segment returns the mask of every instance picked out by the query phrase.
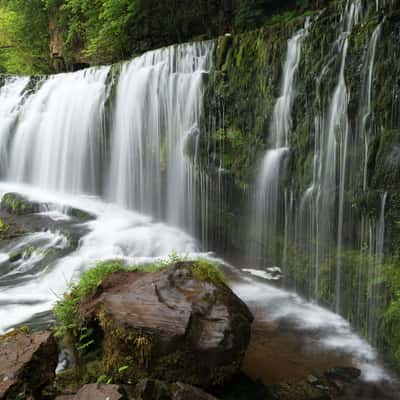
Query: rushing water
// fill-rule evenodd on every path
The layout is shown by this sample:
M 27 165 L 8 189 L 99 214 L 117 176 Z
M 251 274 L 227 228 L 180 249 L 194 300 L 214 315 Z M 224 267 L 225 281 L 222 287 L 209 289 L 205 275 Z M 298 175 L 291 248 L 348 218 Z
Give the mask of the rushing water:
M 108 186 L 108 198 L 122 205 L 136 209 L 158 217 L 163 217 L 170 223 L 177 226 L 186 227 L 189 231 L 194 232 L 197 193 L 195 172 L 193 168 L 192 158 L 196 158 L 196 150 L 200 132 L 199 124 L 202 110 L 202 96 L 204 77 L 211 69 L 211 43 L 202 43 L 195 45 L 176 46 L 148 53 L 122 67 L 116 91 L 115 110 L 112 129 L 111 168 Z

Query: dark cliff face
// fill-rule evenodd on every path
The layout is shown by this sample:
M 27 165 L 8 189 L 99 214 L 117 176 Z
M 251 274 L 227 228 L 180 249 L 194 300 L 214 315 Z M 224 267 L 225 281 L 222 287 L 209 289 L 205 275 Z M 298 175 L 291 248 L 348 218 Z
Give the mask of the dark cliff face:
M 263 266 L 277 265 L 284 269 L 288 282 L 303 294 L 335 309 L 347 318 L 376 345 L 386 349 L 392 357 L 400 343 L 398 335 L 391 335 L 398 323 L 395 310 L 397 306 L 396 281 L 400 267 L 399 255 L 400 231 L 400 158 L 398 154 L 400 143 L 400 63 L 400 3 L 388 1 L 385 6 L 364 8 L 361 22 L 355 24 L 348 37 L 344 68 L 347 101 L 345 113 L 346 138 L 340 125 L 332 125 L 336 144 L 334 178 L 337 186 L 331 185 L 326 208 L 313 186 L 321 184 L 327 165 L 326 146 L 335 93 L 343 60 L 343 51 L 338 45 L 343 6 L 336 4 L 247 33 L 219 38 L 214 57 L 215 69 L 209 80 L 205 98 L 204 129 L 201 163 L 223 191 L 216 196 L 211 195 L 211 214 L 220 216 L 209 221 L 209 238 L 212 246 L 228 255 L 246 253 L 250 240 L 260 249 L 261 259 L 248 258 L 246 262 Z M 285 61 L 288 39 L 303 26 L 306 15 L 312 19 L 309 30 L 301 45 L 301 56 L 294 82 L 295 96 L 291 112 L 292 127 L 289 142 L 290 150 L 281 179 L 277 213 L 277 234 L 273 241 L 274 254 L 268 252 L 266 243 L 257 239 L 258 223 L 252 218 L 261 162 L 267 149 L 271 148 L 271 121 L 282 84 L 282 67 Z

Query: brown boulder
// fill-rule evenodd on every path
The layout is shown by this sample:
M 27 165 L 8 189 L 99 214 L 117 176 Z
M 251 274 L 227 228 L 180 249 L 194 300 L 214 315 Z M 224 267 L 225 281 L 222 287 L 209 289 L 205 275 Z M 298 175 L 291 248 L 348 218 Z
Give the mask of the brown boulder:
M 52 333 L 48 331 L 38 332 L 30 334 L 22 329 L 18 329 L 0 337 L 0 399 L 9 400 L 13 400 L 22 395 L 29 398 L 30 396 L 34 398 L 37 392 L 54 378 L 58 357 L 58 351 L 56 342 Z
M 106 278 L 96 295 L 86 299 L 81 305 L 81 310 L 88 325 L 94 327 L 95 337 L 100 338 L 103 357 L 101 361 L 106 375 L 113 377 L 115 382 L 128 382 L 133 379 L 148 378 L 160 379 L 170 382 L 182 381 L 186 383 L 204 387 L 223 384 L 239 371 L 250 337 L 250 330 L 253 317 L 245 304 L 220 280 L 207 270 L 210 267 L 202 262 L 179 262 L 156 273 L 132 272 L 116 272 Z

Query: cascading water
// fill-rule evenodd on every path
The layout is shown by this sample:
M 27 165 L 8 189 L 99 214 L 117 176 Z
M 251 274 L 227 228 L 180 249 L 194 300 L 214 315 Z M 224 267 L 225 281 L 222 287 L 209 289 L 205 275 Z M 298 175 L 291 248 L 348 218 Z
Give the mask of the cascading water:
M 0 176 L 4 175 L 5 169 L 8 162 L 8 158 L 7 147 L 11 131 L 18 115 L 18 106 L 22 99 L 24 89 L 29 82 L 29 78 L 7 78 L 3 87 L 0 87 L 0 118 L 1 122 L 0 127 Z
M 23 98 L 22 89 L 28 84 L 29 78 L 10 79 L 0 91 L 7 100 L 0 110 L 7 118 L 0 122 L 0 149 L 3 155 L 1 166 L 2 172 L 9 181 L 28 183 L 49 189 L 71 193 L 89 193 L 101 195 L 119 204 L 165 220 L 192 233 L 196 233 L 197 218 L 201 216 L 196 205 L 198 197 L 207 196 L 204 178 L 199 177 L 195 165 L 200 129 L 204 76 L 211 70 L 213 42 L 203 42 L 190 45 L 181 45 L 150 52 L 121 66 L 115 92 L 115 103 L 110 96 L 112 85 L 109 67 L 90 69 L 71 74 L 61 74 L 40 81 L 36 92 Z M 18 118 L 18 123 L 11 133 L 12 120 Z M 104 147 L 109 140 L 111 144 L 110 150 Z M 106 120 L 111 120 L 111 128 L 107 126 Z M 6 148 L 9 158 L 5 160 Z
M 108 198 L 118 203 L 159 217 L 163 217 L 171 224 L 185 228 L 194 234 L 195 230 L 197 189 L 196 172 L 192 160 L 196 158 L 197 144 L 200 132 L 199 126 L 202 109 L 202 96 L 204 77 L 210 70 L 213 43 L 209 42 L 171 47 L 148 53 L 130 63 L 123 65 L 117 87 L 116 108 L 112 130 L 111 169 L 108 187 Z
M 100 149 L 103 132 L 103 112 L 106 95 L 106 79 L 110 68 L 106 67 L 98 69 L 91 69 L 71 74 L 64 74 L 53 76 L 39 83 L 39 89 L 25 100 L 18 114 L 18 125 L 13 133 L 9 153 L 9 163 L 7 171 L 7 179 L 11 181 L 25 182 L 46 188 L 75 193 L 96 193 L 98 186 L 101 163 L 100 156 Z
M 276 102 L 270 128 L 271 149 L 267 150 L 261 165 L 261 170 L 257 182 L 257 191 L 255 195 L 255 200 L 253 217 L 251 222 L 252 232 L 257 239 L 257 249 L 253 245 L 250 249 L 250 253 L 253 258 L 257 254 L 261 263 L 263 262 L 261 257 L 265 250 L 261 246 L 265 245 L 267 249 L 267 253 L 269 257 L 275 258 L 278 217 L 281 209 L 282 197 L 280 182 L 284 169 L 284 159 L 289 150 L 289 142 L 292 124 L 291 117 L 291 112 L 293 103 L 295 96 L 295 77 L 301 57 L 301 42 L 306 35 L 309 24 L 308 18 L 305 27 L 288 40 L 288 44 L 285 62 L 283 69 L 283 76 L 281 94 Z
M 344 73 L 348 48 L 348 38 L 354 25 L 360 22 L 360 17 L 363 3 L 359 0 L 347 4 L 342 23 L 342 27 L 338 39 L 338 47 L 341 53 L 341 62 L 338 83 L 334 92 L 329 110 L 328 124 L 324 130 L 320 142 L 323 147 L 320 152 L 319 181 L 317 196 L 320 200 L 320 210 L 319 215 L 324 219 L 318 224 L 322 229 L 320 236 L 325 247 L 337 231 L 337 250 L 338 256 L 336 262 L 336 311 L 340 312 L 341 287 L 342 283 L 341 274 L 341 254 L 343 243 L 344 195 L 347 175 L 346 174 L 348 155 L 349 125 L 347 116 L 348 96 Z M 333 195 L 339 185 L 338 196 Z
M 380 291 L 376 281 L 381 272 L 384 232 L 384 204 L 379 216 L 367 216 L 353 209 L 354 194 L 358 187 L 365 192 L 368 184 L 368 168 L 374 115 L 372 109 L 374 70 L 378 45 L 385 19 L 381 20 L 371 33 L 362 58 L 360 98 L 352 103 L 352 117 L 355 121 L 349 119 L 349 104 L 351 96 L 346 80 L 346 73 L 350 42 L 355 27 L 359 28 L 367 15 L 375 12 L 375 6 L 358 0 L 345 2 L 331 52 L 315 81 L 315 98 L 307 98 L 306 102 L 315 106 L 314 123 L 309 134 L 314 150 L 304 162 L 309 162 L 311 182 L 302 193 L 297 190 L 302 184 L 297 181 L 295 176 L 288 176 L 289 182 L 282 182 L 283 159 L 291 154 L 290 150 L 294 139 L 291 135 L 291 106 L 295 71 L 301 60 L 301 54 L 296 62 L 292 61 L 292 77 L 288 72 L 290 52 L 290 41 L 286 57 L 282 94 L 289 81 L 292 88 L 287 90 L 289 105 L 284 107 L 284 96 L 279 97 L 273 112 L 271 130 L 274 134 L 272 150 L 267 150 L 257 182 L 253 216 L 251 222 L 251 232 L 254 236 L 250 249 L 250 257 L 259 267 L 279 265 L 289 277 L 295 275 L 293 271 L 310 271 L 296 274 L 306 277 L 298 289 L 315 301 L 328 299 L 337 312 L 346 315 L 350 314 L 349 302 L 359 309 L 352 317 L 354 324 L 365 332 L 371 343 L 376 344 Z M 349 279 L 358 280 L 358 296 L 349 300 Z M 356 272 L 347 269 L 351 260 L 358 259 L 359 266 Z M 333 80 L 336 85 L 328 92 L 325 87 Z M 381 195 L 381 204 L 385 203 L 387 196 Z M 302 45 L 307 48 L 307 34 Z M 379 10 L 384 6 L 377 4 Z
M 132 263 L 166 257 L 172 252 L 191 254 L 199 250 L 195 240 L 180 230 L 152 221 L 151 217 L 164 220 L 192 233 L 196 231 L 197 217 L 201 217 L 196 205 L 198 200 L 207 197 L 207 182 L 197 171 L 196 164 L 205 77 L 212 65 L 212 41 L 175 46 L 147 53 L 119 67 L 92 68 L 74 73 L 40 78 L 6 78 L 0 89 L 0 124 L 1 174 L 11 183 L 17 182 L 18 186 L 5 186 L 10 190 L 36 195 L 45 202 L 55 199 L 44 217 L 54 220 L 70 218 L 51 207 L 74 206 L 88 211 L 97 217 L 95 221 L 81 226 L 67 221 L 67 227 L 83 235 L 78 249 L 59 260 L 49 260 L 45 257 L 47 246 L 56 247 L 51 237 L 40 244 L 35 235 L 11 243 L 0 256 L 1 263 L 0 284 L 3 288 L 0 295 L 0 331 L 50 309 L 57 295 L 64 291 L 69 281 L 98 260 L 120 258 Z M 39 250 L 15 262 L 12 254 L 25 248 L 34 238 Z M 83 195 L 95 195 L 118 204 L 112 205 Z M 146 213 L 148 217 L 133 212 L 128 209 Z
M 62 234 L 51 232 L 25 237 L 0 253 L 0 332 L 49 310 L 59 294 L 66 290 L 67 283 L 100 259 L 122 259 L 131 264 L 166 257 L 170 252 L 198 255 L 199 248 L 195 239 L 180 230 L 152 220 L 163 220 L 198 237 L 207 235 L 209 184 L 208 176 L 198 165 L 205 77 L 212 69 L 214 43 L 207 42 L 176 46 L 148 53 L 120 66 L 93 69 L 36 80 L 27 78 L 7 78 L 0 91 L 0 172 L 9 181 L 18 181 L 18 186 L 1 185 L 0 192 L 17 191 L 37 199 L 80 208 L 93 214 L 95 219 L 72 228 L 84 228 L 78 247 L 63 257 L 43 265 L 43 255 L 48 247 L 60 247 L 64 252 L 65 240 Z M 362 7 L 360 1 L 348 1 L 342 16 L 330 60 L 317 78 L 315 132 L 310 132 L 313 142 L 312 174 L 300 191 L 284 186 L 286 160 L 291 154 L 293 135 L 292 111 L 296 96 L 296 82 L 309 27 L 297 32 L 288 42 L 280 95 L 275 105 L 270 126 L 270 144 L 262 164 L 251 222 L 258 246 L 250 249 L 251 256 L 259 259 L 259 267 L 273 261 L 285 269 L 291 254 L 293 242 L 304 247 L 305 258 L 295 258 L 296 269 L 312 264 L 312 273 L 307 277 L 310 297 L 318 301 L 321 290 L 333 282 L 335 308 L 343 314 L 341 297 L 346 278 L 341 256 L 346 246 L 344 235 L 348 220 L 359 218 L 350 213 L 351 205 L 345 195 L 357 179 L 352 164 L 362 164 L 364 191 L 368 183 L 367 164 L 370 144 L 374 66 L 382 25 L 376 27 L 364 56 L 362 79 L 364 96 L 358 104 L 358 126 L 350 125 L 348 115 L 349 90 L 346 84 L 346 65 L 352 29 L 361 21 Z M 335 338 L 324 337 L 336 349 L 355 339 L 350 327 L 340 318 L 315 305 L 305 304 L 298 297 L 245 278 L 244 285 L 236 284 L 235 290 L 250 302 L 262 302 L 267 314 L 303 325 L 306 333 L 315 323 L 322 332 L 324 325 L 335 331 Z M 377 281 L 383 264 L 386 202 L 389 196 L 381 192 L 379 213 L 356 223 L 360 237 L 356 239 L 363 271 L 357 279 L 371 283 Z M 377 311 L 379 307 L 379 287 L 374 287 L 366 309 L 360 308 L 358 319 L 368 319 L 367 335 L 373 344 L 377 335 Z M 38 252 L 26 252 L 17 263 L 11 260 L 10 253 L 31 242 L 40 243 Z M 359 340 L 348 352 L 368 352 L 367 363 L 375 359 L 374 351 Z M 218 186 L 211 191 L 216 199 L 222 198 L 222 163 L 218 171 Z M 319 91 L 329 74 L 334 76 L 328 95 Z M 334 260 L 336 276 L 325 277 L 326 263 Z M 53 219 L 69 217 L 50 208 L 45 216 Z M 47 189 L 46 193 L 19 185 L 22 183 Z M 362 305 L 365 296 L 360 290 L 358 297 Z M 53 194 L 49 189 L 64 193 Z M 98 195 L 90 198 L 82 194 Z M 333 324 L 324 324 L 328 318 Z

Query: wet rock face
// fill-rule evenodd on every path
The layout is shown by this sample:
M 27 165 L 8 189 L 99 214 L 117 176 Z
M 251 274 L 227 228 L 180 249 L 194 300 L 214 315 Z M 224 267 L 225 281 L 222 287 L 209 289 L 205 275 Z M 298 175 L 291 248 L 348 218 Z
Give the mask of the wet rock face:
M 48 331 L 38 332 L 29 334 L 23 330 L 17 330 L 0 337 L 0 400 L 14 400 L 22 396 L 35 398 L 35 394 L 44 386 L 50 382 L 54 377 L 58 356 L 57 344 L 52 333 Z
M 130 376 L 155 378 L 173 382 L 179 381 L 204 387 L 223 384 L 239 371 L 250 337 L 250 328 L 253 317 L 245 304 L 223 283 L 196 276 L 196 263 L 180 262 L 157 273 L 129 272 L 117 272 L 106 278 L 97 294 L 93 297 L 85 300 L 81 306 L 84 315 L 89 324 L 94 321 L 100 321 L 95 337 L 102 338 L 103 357 L 102 362 L 108 374 L 117 375 L 122 381 Z M 124 365 L 124 372 L 118 375 L 118 369 Z

